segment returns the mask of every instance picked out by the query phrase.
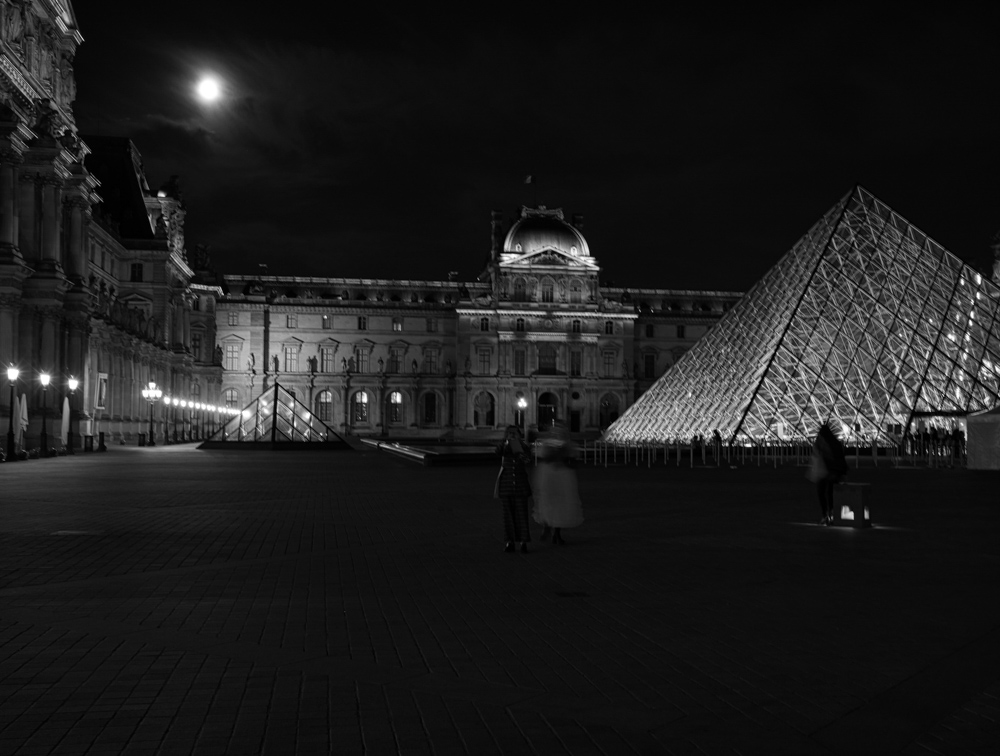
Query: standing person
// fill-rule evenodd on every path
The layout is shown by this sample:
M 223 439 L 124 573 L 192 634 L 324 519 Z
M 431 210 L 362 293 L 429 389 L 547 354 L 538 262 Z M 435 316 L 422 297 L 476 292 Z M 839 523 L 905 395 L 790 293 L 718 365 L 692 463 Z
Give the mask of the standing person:
M 847 472 L 846 455 L 842 444 L 826 421 L 820 427 L 813 446 L 812 459 L 809 478 L 816 483 L 818 496 L 822 515 L 819 524 L 830 525 L 833 518 L 833 488 Z
M 565 424 L 557 423 L 538 442 L 538 465 L 535 477 L 535 504 L 534 519 L 544 526 L 542 541 L 547 540 L 551 532 L 553 544 L 565 544 L 561 532 L 563 528 L 578 527 L 583 521 L 582 506 L 579 496 L 576 475 L 574 468 L 576 451 Z
M 532 493 L 526 469 L 527 451 L 521 439 L 520 429 L 516 426 L 511 425 L 507 427 L 504 439 L 498 447 L 497 452 L 501 458 L 501 467 L 495 484 L 494 497 L 501 500 L 503 511 L 505 539 L 505 552 L 515 552 L 515 542 L 520 542 L 521 553 L 527 553 L 527 543 L 530 539 L 527 500 Z

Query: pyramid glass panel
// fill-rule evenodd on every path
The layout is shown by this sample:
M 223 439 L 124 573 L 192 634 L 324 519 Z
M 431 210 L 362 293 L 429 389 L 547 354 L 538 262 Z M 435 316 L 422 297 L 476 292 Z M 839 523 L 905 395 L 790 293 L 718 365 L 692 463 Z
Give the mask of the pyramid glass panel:
M 255 443 L 322 443 L 343 442 L 342 438 L 312 413 L 287 390 L 279 384 L 268 388 L 233 417 L 208 440 L 212 442 Z
M 965 414 L 992 408 L 1000 403 L 1000 289 L 862 188 L 858 186 L 824 215 L 786 255 L 690 350 L 606 431 L 605 440 L 623 442 L 662 442 L 718 432 L 726 439 L 812 438 L 822 421 L 833 420 L 848 433 L 883 440 L 894 425 L 908 426 L 916 415 Z

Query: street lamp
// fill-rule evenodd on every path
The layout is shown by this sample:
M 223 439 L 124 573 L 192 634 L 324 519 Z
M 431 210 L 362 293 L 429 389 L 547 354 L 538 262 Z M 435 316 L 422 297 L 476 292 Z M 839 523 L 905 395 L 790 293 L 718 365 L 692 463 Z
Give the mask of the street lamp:
M 161 389 L 157 388 L 156 383 L 150 380 L 147 387 L 141 390 L 142 396 L 149 402 L 150 410 L 149 416 L 150 420 L 150 426 L 149 439 L 147 443 L 148 446 L 155 446 L 154 429 L 154 422 L 153 409 L 156 402 L 161 398 L 163 393 Z
M 181 440 L 182 442 L 187 440 L 187 432 L 186 415 L 185 411 L 189 403 L 185 400 L 180 400 L 181 410 Z
M 41 445 L 41 457 L 49 457 L 47 429 L 47 389 L 51 379 L 50 375 L 43 372 L 39 377 L 42 387 L 42 424 L 40 441 Z
M 7 375 L 10 386 L 10 409 L 9 426 L 7 434 L 7 458 L 10 462 L 16 459 L 14 452 L 14 417 L 15 413 L 14 398 L 14 393 L 15 385 L 19 375 L 19 370 L 12 365 L 7 370 Z
M 517 405 L 519 409 L 523 426 L 523 431 L 524 439 L 527 440 L 527 415 L 526 410 L 528 403 L 524 396 L 520 396 L 517 401 Z
M 67 454 L 71 455 L 75 454 L 74 450 L 73 427 L 74 401 L 74 394 L 79 384 L 78 380 L 71 376 L 68 380 L 68 385 L 69 393 L 68 397 L 69 405 L 69 420 L 66 446 Z

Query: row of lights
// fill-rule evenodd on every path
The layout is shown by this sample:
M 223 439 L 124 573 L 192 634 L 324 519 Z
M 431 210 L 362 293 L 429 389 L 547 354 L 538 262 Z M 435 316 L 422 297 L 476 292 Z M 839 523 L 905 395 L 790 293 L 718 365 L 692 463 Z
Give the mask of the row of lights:
M 9 425 L 7 435 L 7 455 L 9 459 L 14 460 L 14 445 L 15 385 L 20 375 L 19 369 L 12 365 L 7 368 L 7 375 L 10 387 L 10 406 Z M 43 457 L 49 456 L 47 429 L 47 389 L 51 382 L 51 375 L 43 371 L 39 376 L 39 381 L 42 387 L 43 394 L 42 407 L 42 425 L 40 441 L 41 448 L 40 452 Z M 79 381 L 71 375 L 67 381 L 67 387 L 71 398 L 79 385 Z M 72 443 L 72 428 L 67 437 L 67 454 L 74 454 Z

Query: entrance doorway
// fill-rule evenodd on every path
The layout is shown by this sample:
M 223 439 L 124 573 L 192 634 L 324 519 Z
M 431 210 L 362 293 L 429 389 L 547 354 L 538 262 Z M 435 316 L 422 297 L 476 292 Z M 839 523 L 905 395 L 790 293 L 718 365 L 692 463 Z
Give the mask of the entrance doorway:
M 537 415 L 537 422 L 539 433 L 552 427 L 558 417 L 557 412 L 558 400 L 554 394 L 547 392 L 539 395 Z

